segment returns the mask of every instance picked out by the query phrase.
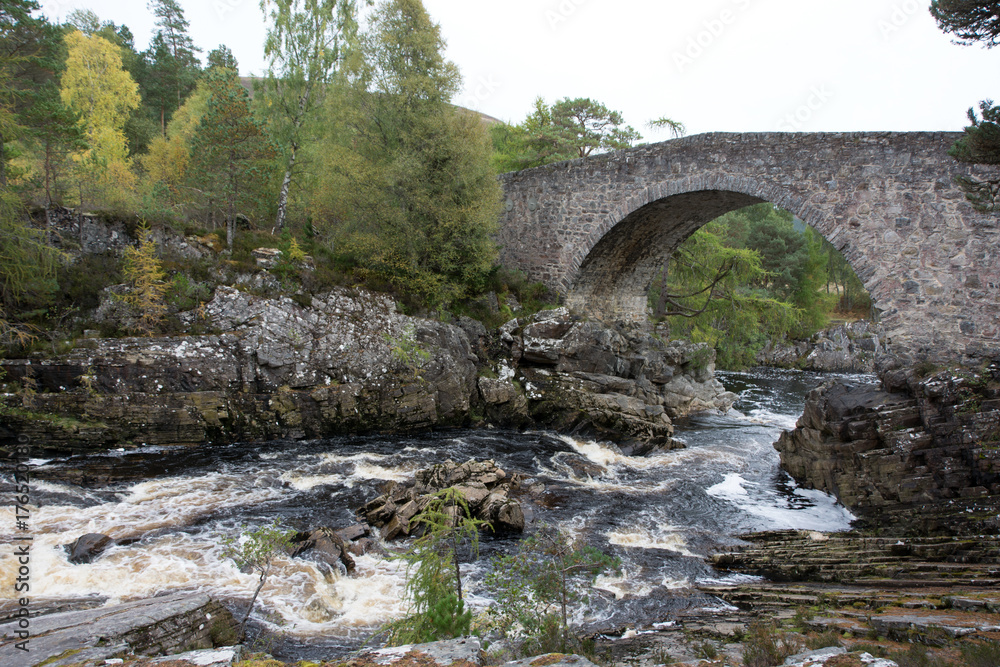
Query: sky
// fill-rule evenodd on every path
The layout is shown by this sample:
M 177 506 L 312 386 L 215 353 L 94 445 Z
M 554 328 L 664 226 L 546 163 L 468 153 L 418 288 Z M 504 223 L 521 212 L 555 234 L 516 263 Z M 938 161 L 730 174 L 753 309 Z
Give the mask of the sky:
M 1000 99 L 1000 49 L 956 45 L 937 28 L 927 9 L 929 1 L 903 0 L 697 0 L 423 0 L 447 43 L 446 55 L 463 71 L 464 88 L 454 102 L 508 122 L 522 121 L 540 95 L 548 104 L 564 97 L 588 97 L 618 111 L 649 141 L 667 139 L 667 133 L 647 129 L 648 120 L 665 116 L 684 123 L 689 134 L 719 131 L 959 131 L 966 123 L 966 110 L 983 99 Z M 205 53 L 225 43 L 238 59 L 242 75 L 256 75 L 266 70 L 262 50 L 266 28 L 258 0 L 181 0 L 194 42 Z M 75 8 L 84 8 L 133 30 L 138 50 L 146 48 L 156 26 L 144 0 L 39 0 L 44 13 L 52 20 L 62 20 Z

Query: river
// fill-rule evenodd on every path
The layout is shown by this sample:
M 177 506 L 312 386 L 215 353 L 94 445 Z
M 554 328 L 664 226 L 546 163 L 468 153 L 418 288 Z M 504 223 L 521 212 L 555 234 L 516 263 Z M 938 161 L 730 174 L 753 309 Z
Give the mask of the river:
M 99 598 L 111 603 L 183 590 L 207 592 L 226 602 L 248 601 L 257 577 L 239 572 L 222 554 L 222 539 L 279 517 L 286 526 L 303 529 L 321 526 L 342 527 L 356 522 L 353 510 L 375 496 L 382 480 L 403 480 L 419 469 L 440 461 L 493 458 L 506 470 L 519 472 L 545 490 L 528 512 L 530 521 L 548 523 L 622 559 L 621 575 L 600 577 L 589 605 L 578 610 L 576 621 L 590 629 L 633 627 L 668 621 L 675 611 L 721 604 L 692 588 L 699 582 L 725 581 L 703 559 L 748 531 L 790 528 L 830 531 L 848 528 L 853 517 L 826 494 L 798 488 L 780 469 L 772 444 L 783 430 L 792 428 L 803 407 L 806 391 L 835 376 L 759 369 L 745 373 L 718 373 L 723 383 L 741 397 L 730 414 L 702 414 L 678 424 L 676 434 L 688 447 L 641 458 L 627 457 L 602 444 L 551 433 L 469 430 L 407 436 L 343 437 L 316 441 L 221 445 L 192 448 L 148 448 L 46 461 L 34 460 L 32 591 L 35 599 Z M 325 574 L 308 560 L 280 559 L 259 598 L 254 624 L 279 637 L 274 654 L 287 659 L 343 653 L 359 645 L 383 622 L 402 615 L 404 570 L 400 563 L 370 554 L 358 557 L 355 575 Z M 491 602 L 480 584 L 492 553 L 513 549 L 517 538 L 485 539 L 479 561 L 462 565 L 473 606 L 483 607 Z M 90 564 L 70 565 L 61 546 L 86 533 L 104 533 L 122 542 Z M 0 559 L 0 587 L 11 592 L 17 565 L 6 546 Z M 2 525 L 14 525 L 12 507 L 0 509 Z M 854 382 L 875 382 L 867 376 L 850 376 Z

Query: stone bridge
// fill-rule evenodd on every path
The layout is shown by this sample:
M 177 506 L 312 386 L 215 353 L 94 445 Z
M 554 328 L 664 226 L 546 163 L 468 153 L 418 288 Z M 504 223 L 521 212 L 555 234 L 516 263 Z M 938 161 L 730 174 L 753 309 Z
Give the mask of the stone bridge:
M 952 179 L 957 174 L 982 173 L 953 161 L 946 151 L 961 136 L 956 133 L 791 133 L 703 134 L 584 159 L 563 162 L 501 176 L 507 199 L 499 236 L 502 262 L 559 291 L 572 311 L 608 321 L 641 321 L 647 316 L 646 291 L 666 257 L 701 225 L 731 210 L 766 200 L 794 213 L 841 250 L 871 294 L 893 349 L 920 357 L 958 357 L 966 353 L 983 354 L 1000 347 L 1000 216 L 975 212 Z

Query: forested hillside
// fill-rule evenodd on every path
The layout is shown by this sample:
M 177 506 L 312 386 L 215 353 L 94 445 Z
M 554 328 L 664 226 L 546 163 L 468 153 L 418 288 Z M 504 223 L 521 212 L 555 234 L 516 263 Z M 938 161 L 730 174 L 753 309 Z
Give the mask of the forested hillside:
M 548 105 L 540 98 L 522 123 L 492 123 L 451 103 L 462 87 L 458 66 L 442 57 L 445 40 L 419 0 L 386 0 L 370 11 L 351 0 L 265 0 L 267 73 L 255 79 L 241 78 L 232 52 L 224 43 L 206 52 L 193 43 L 178 0 L 152 0 L 156 29 L 147 49 L 139 51 L 130 28 L 78 9 L 57 25 L 44 16 L 35 0 L 9 0 L 0 9 L 0 253 L 0 322 L 8 353 L 30 348 L 40 331 L 68 339 L 91 327 L 109 335 L 176 332 L 172 315 L 208 301 L 214 288 L 260 270 L 252 254 L 258 248 L 281 249 L 271 288 L 303 296 L 338 284 L 359 284 L 390 293 L 410 312 L 474 315 L 494 325 L 513 314 L 502 296 L 511 291 L 519 304 L 537 308 L 556 297 L 497 266 L 496 228 L 502 196 L 496 173 L 630 147 L 642 137 L 619 113 L 589 98 L 563 99 Z M 762 204 L 727 216 L 698 231 L 674 256 L 650 294 L 654 317 L 670 319 L 673 334 L 717 345 L 724 365 L 746 365 L 768 337 L 805 336 L 824 325 L 834 310 L 865 316 L 868 306 L 857 279 L 835 251 L 810 231 L 794 227 L 790 215 Z M 84 212 L 125 226 L 139 255 L 82 253 Z M 121 299 L 142 314 L 117 328 L 88 319 L 110 286 L 126 283 Z M 213 251 L 212 257 L 189 262 L 156 246 L 153 231 L 167 229 Z M 682 123 L 663 116 L 646 124 L 682 135 Z M 79 217 L 80 234 L 69 234 L 55 223 L 69 214 Z

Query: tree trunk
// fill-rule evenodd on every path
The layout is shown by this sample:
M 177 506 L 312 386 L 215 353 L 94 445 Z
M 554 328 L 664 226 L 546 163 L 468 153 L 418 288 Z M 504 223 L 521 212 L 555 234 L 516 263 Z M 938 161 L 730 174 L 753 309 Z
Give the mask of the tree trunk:
M 261 571 L 259 582 L 255 590 L 250 603 L 240 625 L 238 635 L 238 641 L 242 642 L 245 637 L 245 627 L 253 607 L 260 591 L 265 583 L 270 565 L 268 563 L 267 570 Z
M 297 150 L 297 145 L 292 142 L 290 159 L 283 180 L 279 196 L 278 209 L 276 223 L 272 232 L 274 234 L 278 234 L 282 231 L 286 217 L 288 196 L 292 175 L 292 171 L 296 160 Z
M 5 141 L 3 135 L 0 133 L 0 187 L 6 188 L 8 184 L 6 172 L 6 164 Z
M 666 311 L 666 303 L 668 295 L 668 279 L 670 255 L 664 261 L 663 265 L 661 283 L 661 289 L 655 310 L 654 315 L 657 318 L 662 318 Z

